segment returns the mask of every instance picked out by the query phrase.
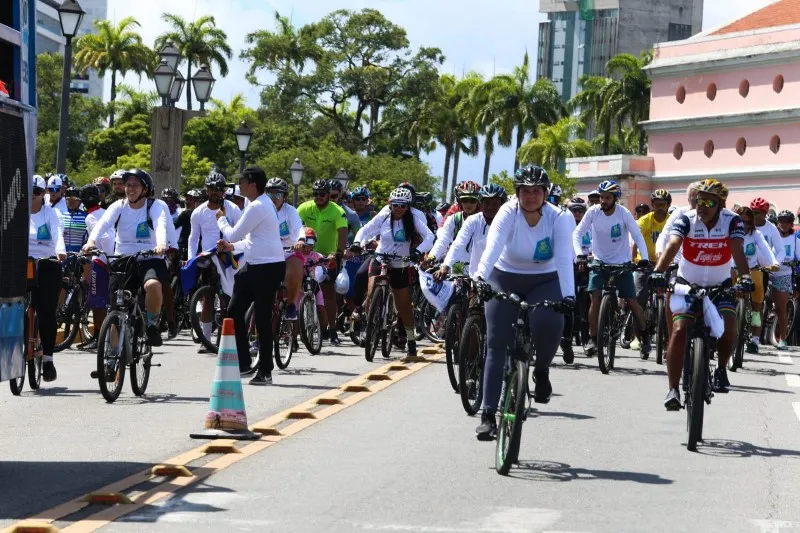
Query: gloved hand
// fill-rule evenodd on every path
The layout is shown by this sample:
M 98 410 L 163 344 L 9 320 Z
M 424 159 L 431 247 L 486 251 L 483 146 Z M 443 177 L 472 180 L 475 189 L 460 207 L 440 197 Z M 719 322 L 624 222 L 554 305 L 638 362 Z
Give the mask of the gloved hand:
M 641 259 L 643 260 L 638 261 L 637 266 L 641 269 L 645 269 L 649 268 L 651 264 L 649 260 Z
M 754 284 L 752 278 L 748 275 L 743 275 L 739 277 L 738 284 L 739 287 L 742 292 L 752 292 L 754 289 Z
M 475 289 L 477 293 L 479 298 L 484 301 L 490 300 L 494 295 L 494 291 L 488 283 L 480 278 L 475 279 Z
M 424 256 L 424 254 L 420 252 L 416 249 L 412 249 L 410 252 L 410 256 L 412 261 L 417 263 L 421 262 L 420 261 Z
M 561 304 L 562 312 L 566 314 L 574 311 L 576 303 L 575 298 L 570 296 L 562 299 Z
M 668 284 L 668 281 L 663 273 L 659 272 L 655 272 L 650 275 L 649 282 L 652 288 L 658 289 L 661 288 L 667 288 Z

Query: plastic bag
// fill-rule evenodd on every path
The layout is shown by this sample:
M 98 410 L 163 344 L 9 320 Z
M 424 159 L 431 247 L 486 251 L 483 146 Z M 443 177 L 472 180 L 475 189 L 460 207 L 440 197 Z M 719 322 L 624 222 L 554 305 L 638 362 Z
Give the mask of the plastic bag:
M 348 292 L 350 285 L 350 281 L 347 272 L 343 269 L 337 276 L 335 282 L 335 289 L 337 293 L 341 294 L 345 294 Z

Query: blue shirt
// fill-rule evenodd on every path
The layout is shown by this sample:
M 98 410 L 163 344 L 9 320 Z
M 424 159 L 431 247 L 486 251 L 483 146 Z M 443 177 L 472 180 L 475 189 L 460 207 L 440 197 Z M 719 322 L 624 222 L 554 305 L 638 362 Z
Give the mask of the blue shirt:
M 65 247 L 67 252 L 80 252 L 82 246 L 86 243 L 88 236 L 86 220 L 87 213 L 83 210 L 79 209 L 74 211 L 67 211 L 61 215 L 63 223 L 63 232 Z

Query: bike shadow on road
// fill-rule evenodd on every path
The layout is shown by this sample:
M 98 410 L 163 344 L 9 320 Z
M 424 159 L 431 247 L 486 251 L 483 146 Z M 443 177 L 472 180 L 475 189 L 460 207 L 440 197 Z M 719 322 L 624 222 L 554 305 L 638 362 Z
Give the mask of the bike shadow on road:
M 609 375 L 630 376 L 667 376 L 666 371 L 658 369 L 654 369 L 638 367 L 621 367 L 615 366 L 610 370 Z M 599 371 L 598 366 L 578 363 L 571 364 L 562 364 L 554 365 L 554 367 L 559 369 L 580 370 L 594 370 Z
M 225 501 L 220 495 L 235 493 L 234 489 L 199 482 L 176 492 L 172 497 L 158 503 L 146 506 L 137 512 L 117 519 L 117 522 L 138 523 L 155 523 L 164 516 L 175 513 L 185 514 L 190 513 L 197 513 L 202 514 L 223 512 L 229 510 L 206 502 L 215 499 Z M 202 518 L 205 521 L 214 521 L 211 516 Z
M 800 451 L 795 450 L 771 448 L 764 447 L 741 441 L 721 439 L 705 439 L 698 443 L 697 450 L 699 454 L 721 457 L 734 457 L 738 458 L 757 457 L 800 457 Z
M 542 481 L 559 482 L 597 480 L 628 481 L 645 484 L 663 485 L 672 484 L 673 480 L 664 478 L 656 474 L 640 472 L 591 469 L 574 467 L 565 463 L 540 460 L 522 460 L 509 472 L 509 477 L 533 481 Z
M 574 413 L 563 412 L 547 411 L 539 411 L 533 407 L 529 407 L 528 416 L 532 418 L 539 417 L 543 417 L 562 418 L 576 420 L 584 420 L 595 419 L 596 417 L 589 415 Z
M 283 375 L 295 375 L 300 376 L 304 375 L 325 374 L 340 376 L 357 376 L 361 374 L 350 372 L 327 370 L 321 370 L 314 367 L 291 367 L 291 368 L 280 370 L 276 374 Z
M 730 388 L 732 393 L 733 392 L 760 393 L 764 393 L 768 392 L 772 393 L 795 394 L 792 392 L 787 390 L 783 390 L 763 387 L 745 386 L 736 384 L 732 384 Z
M 166 403 L 189 404 L 197 404 L 206 403 L 210 400 L 208 396 L 197 397 L 187 396 L 179 396 L 173 393 L 159 393 L 149 394 L 149 393 L 142 396 L 127 396 L 118 398 L 114 403 L 118 405 L 134 405 L 145 404 Z

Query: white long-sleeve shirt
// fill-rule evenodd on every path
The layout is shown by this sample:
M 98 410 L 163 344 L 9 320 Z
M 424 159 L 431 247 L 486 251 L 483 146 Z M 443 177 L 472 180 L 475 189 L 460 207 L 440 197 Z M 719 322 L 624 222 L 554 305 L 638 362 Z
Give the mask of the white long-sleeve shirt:
M 283 247 L 290 247 L 297 243 L 300 238 L 304 236 L 303 224 L 301 219 L 294 206 L 284 202 L 280 210 L 277 210 L 279 225 L 279 231 Z
M 147 222 L 147 200 L 139 209 L 133 209 L 126 200 L 119 200 L 112 203 L 94 227 L 90 235 L 89 239 L 96 242 L 107 232 L 115 229 L 115 224 L 119 221 L 116 228 L 115 243 L 115 255 L 127 255 L 151 249 L 157 246 L 167 246 L 168 242 L 167 225 L 168 212 L 163 209 L 163 202 L 154 201 L 150 209 L 150 218 L 154 228 L 150 228 Z
M 479 277 L 486 280 L 495 268 L 505 272 L 524 274 L 540 274 L 558 272 L 562 297 L 574 297 L 573 254 L 571 239 L 575 225 L 573 215 L 545 202 L 542 208 L 542 215 L 536 226 L 530 227 L 516 200 L 512 200 L 502 206 L 490 225 L 485 249 L 480 259 L 477 269 L 471 269 L 474 278 Z
M 232 228 L 225 217 L 221 217 L 217 221 L 219 231 L 223 234 L 224 239 L 234 244 L 237 251 L 243 251 L 245 261 L 249 264 L 263 264 L 283 262 L 285 258 L 279 231 L 278 217 L 272 201 L 266 195 L 262 194 L 246 206 L 239 221 Z
M 216 209 L 210 209 L 207 201 L 195 208 L 191 215 L 190 220 L 191 227 L 187 245 L 188 245 L 188 259 L 191 260 L 197 255 L 198 249 L 202 251 L 207 251 L 216 246 L 217 241 L 220 239 L 220 233 L 216 218 Z M 235 225 L 241 217 L 242 211 L 232 202 L 228 200 L 224 200 L 225 214 L 229 224 Z
M 452 250 L 456 262 L 465 262 L 469 260 L 470 256 L 470 251 L 473 245 L 469 240 L 465 241 L 461 246 L 455 246 L 454 242 L 457 238 L 456 234 L 457 228 L 457 219 L 461 217 L 461 225 L 460 232 L 469 220 L 477 216 L 478 212 L 466 218 L 462 211 L 460 217 L 457 213 L 447 218 L 443 225 L 437 230 L 435 242 L 429 254 L 439 260 L 449 253 L 448 250 Z
M 591 227 L 591 245 L 594 258 L 604 263 L 613 264 L 621 264 L 631 261 L 631 252 L 629 242 L 631 237 L 638 248 L 643 260 L 649 259 L 646 244 L 635 220 L 628 209 L 620 205 L 616 205 L 614 211 L 611 215 L 606 215 L 598 204 L 589 208 L 571 236 L 575 255 L 582 255 L 582 236 Z
M 768 267 L 777 263 L 773 252 L 771 248 L 767 243 L 760 231 L 755 230 L 748 234 L 745 232 L 743 245 L 744 253 L 748 263 L 749 268 L 754 269 L 757 265 Z M 735 262 L 731 259 L 730 267 L 735 269 Z
M 114 253 L 115 239 L 115 232 L 113 227 L 97 239 L 95 242 L 97 249 L 102 252 L 110 255 Z M 94 228 L 105 213 L 107 211 L 99 206 L 91 209 L 87 212 L 86 219 L 87 230 L 91 236 Z
M 760 227 L 756 227 L 762 234 L 767 243 L 772 249 L 778 263 L 782 264 L 785 260 L 790 261 L 786 257 L 786 251 L 779 231 L 775 225 L 768 221 L 766 221 L 764 225 Z
M 682 206 L 676 208 L 669 216 L 655 244 L 655 250 L 657 254 L 662 254 L 668 242 L 671 231 L 675 222 L 679 217 L 692 209 L 691 206 Z M 680 250 L 677 257 L 676 255 L 676 261 L 680 254 Z
M 462 261 L 460 252 L 468 249 L 469 266 L 465 269 L 467 273 L 477 270 L 482 255 L 485 249 L 490 225 L 486 221 L 483 213 L 477 213 L 467 218 L 457 236 L 447 252 L 442 264 L 451 267 L 457 262 Z M 449 221 L 453 217 L 448 217 Z
M 56 209 L 48 205 L 43 205 L 38 213 L 30 213 L 29 220 L 29 233 L 28 256 L 39 259 L 55 256 L 59 253 L 66 253 L 66 251 L 61 224 L 61 220 Z
M 409 256 L 411 248 L 411 241 L 406 239 L 405 230 L 402 219 L 392 220 L 391 215 L 382 216 L 382 212 L 364 225 L 358 232 L 354 242 L 361 243 L 380 237 L 376 253 L 391 254 L 402 256 Z M 433 245 L 434 235 L 428 228 L 423 213 L 422 217 L 413 216 L 414 227 L 422 240 L 416 247 L 419 252 L 424 253 L 429 251 Z M 403 262 L 392 259 L 391 266 L 397 268 L 404 267 Z
M 167 247 L 178 250 L 178 235 L 175 228 L 174 220 L 177 215 L 170 214 L 169 207 L 163 200 L 155 199 L 155 202 L 160 204 L 166 215 Z

